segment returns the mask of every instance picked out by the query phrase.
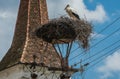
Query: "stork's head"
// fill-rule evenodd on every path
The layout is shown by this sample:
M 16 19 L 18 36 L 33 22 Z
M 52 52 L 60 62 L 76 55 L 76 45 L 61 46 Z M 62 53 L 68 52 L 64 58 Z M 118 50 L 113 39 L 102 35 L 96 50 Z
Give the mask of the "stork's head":
M 65 10 L 69 7 L 71 6 L 68 4 L 67 5 L 64 10 Z

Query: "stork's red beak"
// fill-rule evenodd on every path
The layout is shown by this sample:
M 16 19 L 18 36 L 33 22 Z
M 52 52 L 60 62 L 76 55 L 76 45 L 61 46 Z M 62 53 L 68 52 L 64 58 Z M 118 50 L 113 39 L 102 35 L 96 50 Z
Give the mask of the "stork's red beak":
M 66 10 L 67 6 L 63 9 Z

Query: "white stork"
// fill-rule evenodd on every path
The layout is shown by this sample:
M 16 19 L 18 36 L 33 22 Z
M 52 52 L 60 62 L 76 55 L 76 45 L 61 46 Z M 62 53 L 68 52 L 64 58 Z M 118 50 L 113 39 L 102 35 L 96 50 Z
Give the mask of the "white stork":
M 70 17 L 72 19 L 76 19 L 80 20 L 79 16 L 76 11 L 71 8 L 69 4 L 65 7 L 65 9 L 67 13 Z

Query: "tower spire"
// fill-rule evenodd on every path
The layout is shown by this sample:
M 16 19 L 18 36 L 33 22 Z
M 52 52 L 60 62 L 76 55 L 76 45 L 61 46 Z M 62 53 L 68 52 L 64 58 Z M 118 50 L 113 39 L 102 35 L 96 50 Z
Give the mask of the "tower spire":
M 5 56 L 0 63 L 0 69 L 3 69 L 10 66 L 15 64 L 20 61 L 20 62 L 25 63 L 33 62 L 33 55 L 36 55 L 37 57 L 36 59 L 37 63 L 43 62 L 46 65 L 56 66 L 56 67 L 60 66 L 60 60 L 57 54 L 51 44 L 48 44 L 41 39 L 41 40 L 35 36 L 35 29 L 39 27 L 40 25 L 48 22 L 48 16 L 46 0 L 21 0 L 20 3 L 18 15 L 16 24 L 14 36 L 12 44 L 10 48 Z M 52 65 L 51 63 L 52 61 Z

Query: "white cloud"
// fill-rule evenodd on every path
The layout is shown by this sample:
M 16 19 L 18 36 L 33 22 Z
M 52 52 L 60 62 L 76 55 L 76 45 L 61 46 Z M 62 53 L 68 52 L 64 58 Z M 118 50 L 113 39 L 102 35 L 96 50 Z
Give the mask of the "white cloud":
M 13 11 L 5 10 L 0 10 L 0 38 L 1 36 L 0 43 L 0 51 L 1 49 L 0 54 L 1 54 L 0 57 L 0 61 L 9 48 L 11 44 L 13 36 L 15 24 L 16 22 L 15 23 L 16 20 L 17 12 Z
M 92 3 L 93 1 L 94 0 L 90 0 L 88 1 Z
M 105 37 L 105 35 L 99 34 L 95 32 L 93 33 L 91 33 L 91 37 L 92 39 L 101 38 Z
M 0 19 L 4 19 L 15 18 L 15 16 L 13 12 L 7 11 L 0 11 Z
M 55 18 L 56 16 L 65 15 L 66 14 L 64 10 L 65 6 L 68 4 L 70 4 L 74 9 L 75 7 L 76 12 L 77 11 L 81 18 L 85 18 L 86 15 L 87 20 L 91 22 L 92 21 L 93 22 L 97 22 L 101 23 L 107 20 L 107 18 L 108 18 L 105 10 L 104 9 L 103 5 L 101 4 L 99 4 L 97 5 L 95 10 L 89 10 L 85 4 L 83 0 L 62 0 L 58 2 L 54 1 L 56 2 L 54 2 L 51 0 L 48 1 L 48 6 L 50 18 L 52 15 L 52 18 Z
M 98 71 L 104 74 L 101 79 L 107 79 L 109 77 L 113 76 L 113 73 L 117 73 L 120 72 L 120 50 L 116 51 L 113 55 L 108 56 L 105 60 L 103 65 L 98 68 Z M 119 77 L 119 74 L 118 75 Z
M 120 31 L 118 32 L 116 32 L 115 35 L 119 36 L 120 35 Z
M 120 10 L 117 10 L 111 14 L 114 18 L 114 16 L 119 16 L 120 12 Z
M 85 18 L 86 15 L 87 20 L 90 21 L 100 22 L 100 23 L 105 21 L 107 19 L 107 15 L 105 10 L 104 9 L 103 5 L 99 4 L 97 5 L 95 10 L 91 10 L 87 9 L 87 6 L 85 5 L 83 0 L 76 0 L 72 2 L 71 1 L 71 5 L 76 8 L 78 12 L 81 17 L 81 18 Z

